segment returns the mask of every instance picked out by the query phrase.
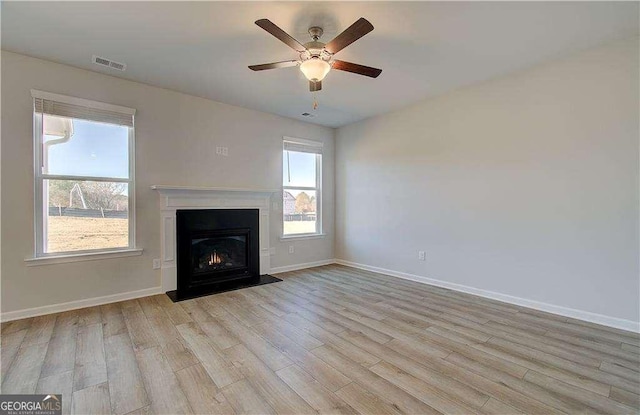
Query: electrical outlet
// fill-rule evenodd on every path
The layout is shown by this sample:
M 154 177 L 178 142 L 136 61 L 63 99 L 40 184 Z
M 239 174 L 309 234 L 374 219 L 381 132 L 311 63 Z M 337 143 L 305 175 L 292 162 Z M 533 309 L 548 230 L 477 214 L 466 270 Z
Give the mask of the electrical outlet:
M 295 249 L 293 245 L 290 245 L 289 248 L 289 254 L 293 254 L 295 251 Z
M 222 147 L 222 155 L 224 156 L 228 156 L 228 147 Z
M 424 261 L 426 260 L 426 252 L 424 251 L 420 251 L 419 250 L 418 255 L 419 260 Z
M 153 269 L 160 269 L 161 267 L 161 260 L 159 259 L 153 259 Z
M 218 146 L 216 148 L 216 154 L 218 155 L 222 155 L 222 147 Z

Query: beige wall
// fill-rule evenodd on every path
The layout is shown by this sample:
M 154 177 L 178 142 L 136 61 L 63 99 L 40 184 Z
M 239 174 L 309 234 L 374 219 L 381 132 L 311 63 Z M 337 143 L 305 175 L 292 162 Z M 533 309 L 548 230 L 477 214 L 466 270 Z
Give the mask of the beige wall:
M 554 305 L 637 322 L 639 318 L 638 220 L 639 156 L 638 39 L 631 39 L 587 51 L 505 77 L 466 88 L 394 112 L 340 128 L 336 136 L 336 256 L 345 260 L 431 278 Z M 418 261 L 418 250 L 426 251 L 427 261 Z
M 7 312 L 160 286 L 160 272 L 152 269 L 152 258 L 160 258 L 160 221 L 157 193 L 149 188 L 153 184 L 270 189 L 281 188 L 282 136 L 324 141 L 323 208 L 326 238 L 283 243 L 278 239 L 282 221 L 277 211 L 271 217 L 271 246 L 276 248 L 276 253 L 271 259 L 271 267 L 278 267 L 334 258 L 334 194 L 333 190 L 334 130 L 281 117 L 241 108 L 71 67 L 2 51 L 2 187 L 2 312 Z M 32 267 L 25 266 L 24 259 L 33 254 L 33 174 L 32 103 L 30 88 L 136 108 L 136 187 L 137 245 L 145 249 L 143 256 Z M 228 146 L 229 157 L 215 156 L 215 146 Z M 295 254 L 287 254 L 289 244 L 295 245 Z

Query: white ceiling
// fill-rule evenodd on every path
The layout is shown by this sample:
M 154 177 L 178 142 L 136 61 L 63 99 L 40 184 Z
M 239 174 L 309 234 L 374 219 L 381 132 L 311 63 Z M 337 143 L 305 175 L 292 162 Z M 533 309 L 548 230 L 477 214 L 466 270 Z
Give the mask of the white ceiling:
M 639 2 L 228 2 L 15 2 L 3 1 L 1 16 L 2 48 L 21 53 L 236 105 L 334 127 L 386 112 L 458 87 L 494 77 L 575 51 L 617 39 L 639 35 Z M 296 53 L 254 24 L 258 18 L 268 18 L 303 43 L 309 40 L 307 28 L 316 25 L 324 28 L 323 41 L 327 42 L 360 17 L 366 17 L 376 29 L 338 54 L 339 59 L 384 69 L 380 78 L 373 79 L 333 70 L 323 82 L 323 91 L 317 94 L 319 109 L 312 111 L 313 97 L 303 76 L 296 67 L 260 72 L 251 72 L 246 65 L 298 58 Z M 103 69 L 90 62 L 94 54 L 127 64 L 126 73 Z M 301 117 L 302 112 L 314 113 L 314 118 Z

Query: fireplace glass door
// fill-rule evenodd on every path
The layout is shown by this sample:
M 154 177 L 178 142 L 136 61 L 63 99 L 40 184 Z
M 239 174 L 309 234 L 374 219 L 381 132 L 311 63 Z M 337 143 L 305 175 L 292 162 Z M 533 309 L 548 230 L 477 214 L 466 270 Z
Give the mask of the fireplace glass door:
M 248 235 L 248 230 L 232 230 L 201 232 L 193 233 L 191 239 L 191 273 L 194 284 L 199 280 L 210 280 L 213 275 L 223 276 L 231 274 L 243 274 L 243 271 L 248 269 Z

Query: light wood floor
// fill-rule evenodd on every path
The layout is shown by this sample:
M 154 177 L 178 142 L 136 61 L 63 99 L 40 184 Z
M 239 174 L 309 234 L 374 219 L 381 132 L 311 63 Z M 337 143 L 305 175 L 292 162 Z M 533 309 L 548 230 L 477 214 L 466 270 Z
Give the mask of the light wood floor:
M 306 414 L 311 413 L 386 414 L 486 413 L 491 414 L 606 413 L 627 414 L 640 412 L 640 336 L 630 333 L 390 277 L 339 266 L 328 266 L 280 275 L 284 282 L 176 303 L 161 295 L 8 323 L 2 326 L 2 393 L 62 393 L 65 413 L 167 414 L 200 413 Z

